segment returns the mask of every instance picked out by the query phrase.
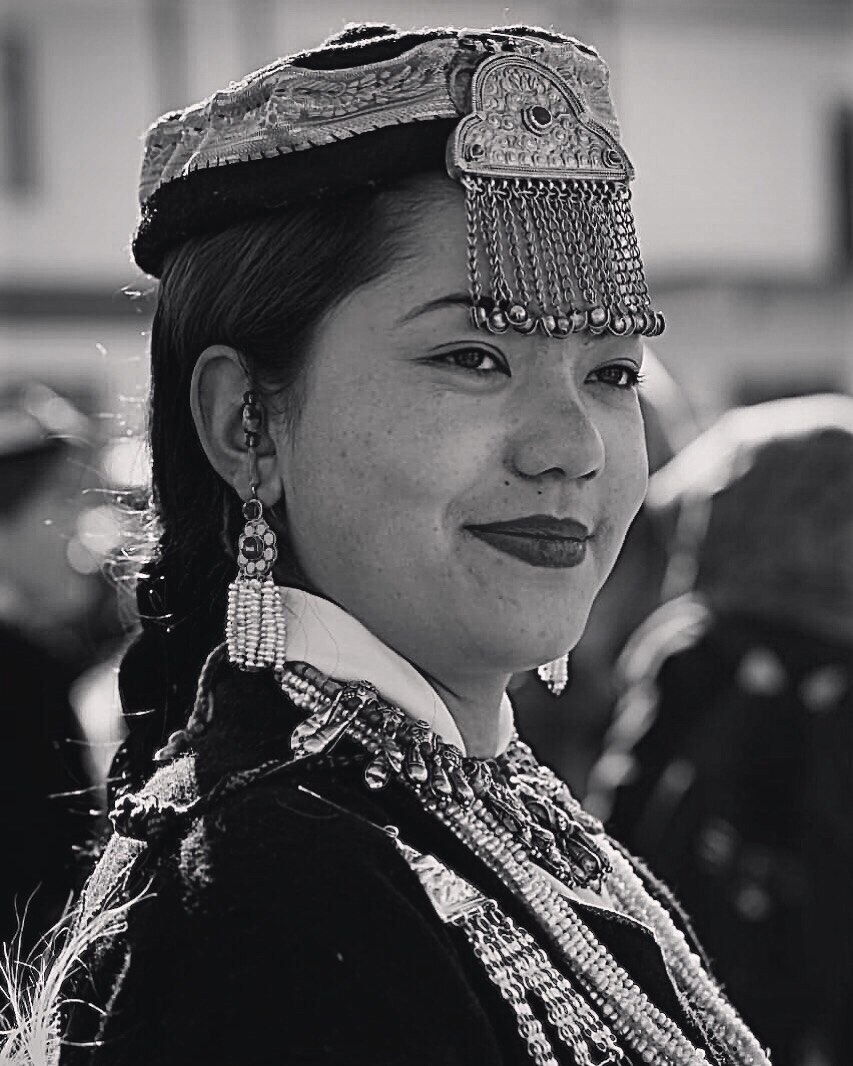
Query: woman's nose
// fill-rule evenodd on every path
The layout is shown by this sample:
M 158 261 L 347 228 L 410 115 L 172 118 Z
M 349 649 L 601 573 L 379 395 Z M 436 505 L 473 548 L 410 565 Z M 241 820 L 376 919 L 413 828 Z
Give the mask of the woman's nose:
M 513 472 L 526 479 L 555 477 L 573 480 L 594 478 L 604 468 L 605 460 L 604 440 L 598 427 L 575 389 L 560 384 L 543 391 L 529 406 L 508 442 L 507 461 Z

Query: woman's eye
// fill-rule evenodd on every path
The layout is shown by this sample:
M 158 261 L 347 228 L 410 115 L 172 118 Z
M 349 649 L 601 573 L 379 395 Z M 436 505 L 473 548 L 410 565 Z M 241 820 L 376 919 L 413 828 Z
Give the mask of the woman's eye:
M 632 366 L 617 364 L 613 364 L 594 371 L 594 375 L 598 381 L 609 386 L 625 389 L 632 389 L 637 387 L 641 380 L 640 370 Z
M 449 364 L 469 372 L 476 374 L 488 375 L 497 372 L 509 375 L 508 367 L 494 354 L 483 349 L 475 348 L 463 348 L 444 353 L 434 357 L 434 361 L 443 364 Z

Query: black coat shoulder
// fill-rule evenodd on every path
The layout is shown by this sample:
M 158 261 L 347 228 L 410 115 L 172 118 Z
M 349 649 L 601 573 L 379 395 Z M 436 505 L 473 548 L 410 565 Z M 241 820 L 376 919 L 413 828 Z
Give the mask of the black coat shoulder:
M 390 819 L 385 808 L 339 784 L 331 799 L 315 790 L 328 782 L 296 777 L 286 771 L 253 781 L 181 826 L 180 832 L 148 844 L 116 836 L 111 840 L 87 888 L 85 907 L 89 916 L 133 898 L 124 932 L 97 946 L 84 987 L 76 993 L 109 1013 L 78 1007 L 70 1017 L 69 1039 L 93 1046 L 66 1050 L 62 1065 L 207 1064 L 283 1060 L 292 1063 L 448 1064 L 516 1062 L 512 1047 L 522 1048 L 507 1008 L 478 971 L 464 939 L 440 922 L 418 881 L 384 828 Z M 154 776 L 144 794 L 160 803 L 186 809 L 200 794 L 199 778 L 208 775 L 202 756 L 187 756 Z

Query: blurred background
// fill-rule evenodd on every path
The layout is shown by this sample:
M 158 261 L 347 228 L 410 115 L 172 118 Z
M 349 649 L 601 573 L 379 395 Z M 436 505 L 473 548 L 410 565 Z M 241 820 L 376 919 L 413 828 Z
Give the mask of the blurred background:
M 123 541 L 122 509 L 145 496 L 143 432 L 151 284 L 129 261 L 141 133 L 159 113 L 194 102 L 273 58 L 314 45 L 348 21 L 375 20 L 405 25 L 530 23 L 569 32 L 598 47 L 608 62 L 625 145 L 637 169 L 633 203 L 652 292 L 669 323 L 655 350 L 644 397 L 652 468 L 661 468 L 730 409 L 812 394 L 853 394 L 853 4 L 846 0 L 664 0 L 397 0 L 0 0 L 0 616 L 7 717 L 28 704 L 34 688 L 26 648 L 50 655 L 62 690 L 41 693 L 44 728 L 28 734 L 31 757 L 7 749 L 4 825 L 19 825 L 37 796 L 27 767 L 61 756 L 49 790 L 79 799 L 78 825 L 97 807 L 101 779 L 120 736 L 114 667 L 132 621 L 132 604 L 102 567 Z M 547 704 L 533 676 L 514 683 L 522 726 L 540 752 L 607 813 L 624 779 L 628 745 L 606 733 L 633 692 L 648 720 L 674 631 L 696 639 L 696 613 L 665 616 L 666 640 L 638 666 L 617 666 L 632 633 L 662 604 L 695 590 L 697 537 L 707 526 L 709 509 L 674 506 L 672 500 L 703 495 L 686 484 L 663 505 L 643 510 L 574 660 L 574 681 L 558 705 Z M 781 1061 L 819 1066 L 843 1060 L 812 1013 L 807 1035 L 774 1037 L 801 1049 Z M 830 692 L 849 724 L 851 634 L 835 627 Z M 853 552 L 853 525 L 847 525 L 825 549 L 846 566 Z M 832 736 L 843 763 L 841 803 L 852 777 L 848 732 Z M 737 920 L 762 921 L 754 893 L 730 904 Z M 84 847 L 73 823 L 56 845 Z M 31 855 L 30 882 L 51 876 Z M 771 639 L 753 625 L 743 646 Z M 720 832 L 702 854 L 720 860 Z M 757 687 L 763 699 L 769 683 L 766 660 Z M 43 825 L 56 825 L 55 806 L 42 812 Z M 849 836 L 832 844 L 848 858 Z M 696 816 L 719 828 L 719 813 Z M 766 483 L 786 477 L 783 463 Z
M 94 391 L 108 411 L 117 395 L 134 395 L 144 379 L 145 310 L 122 295 L 123 289 L 147 287 L 128 262 L 128 237 L 134 225 L 139 136 L 156 114 L 194 101 L 278 55 L 313 45 L 347 20 L 363 18 L 412 24 L 474 25 L 523 21 L 568 31 L 598 46 L 607 59 L 627 149 L 636 166 L 635 207 L 642 246 L 657 297 L 668 312 L 669 328 L 658 349 L 705 418 L 733 402 L 817 388 L 849 388 L 853 372 L 850 278 L 853 261 L 853 13 L 847 0 L 519 0 L 509 6 L 492 0 L 317 0 L 307 5 L 278 0 L 1 0 L 0 19 L 0 366 L 4 374 L 39 373 L 78 392 Z

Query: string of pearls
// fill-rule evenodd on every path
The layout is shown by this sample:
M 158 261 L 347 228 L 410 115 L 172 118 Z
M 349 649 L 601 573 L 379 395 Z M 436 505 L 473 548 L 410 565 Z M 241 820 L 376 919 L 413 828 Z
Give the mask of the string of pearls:
M 642 881 L 625 855 L 602 834 L 597 840 L 610 861 L 611 869 L 607 886 L 614 900 L 622 910 L 652 929 L 676 984 L 694 1010 L 702 1015 L 708 1038 L 734 1055 L 739 1061 L 759 1063 L 767 1062 L 767 1055 L 705 968 L 698 954 L 691 949 L 683 932 L 676 927 L 666 909 L 646 891 Z M 569 813 L 580 809 L 580 805 L 566 784 L 547 768 L 536 762 L 535 757 L 527 745 L 515 737 L 508 760 L 534 772 L 541 786 Z
M 526 904 L 527 908 L 559 947 L 561 955 L 581 980 L 596 1007 L 625 1044 L 640 1055 L 643 1062 L 660 1066 L 708 1066 L 705 1052 L 695 1047 L 674 1022 L 654 1005 L 582 921 L 566 899 L 532 868 L 521 844 L 491 817 L 482 804 L 476 804 L 468 811 L 444 811 L 428 801 L 427 806 Z
M 266 668 L 283 671 L 287 647 L 286 624 L 282 591 L 269 576 L 262 579 L 248 578 L 241 574 L 229 585 L 225 632 L 230 661 L 243 670 L 258 670 Z
M 542 1003 L 548 1021 L 562 1044 L 570 1049 L 577 1066 L 604 1066 L 627 1061 L 610 1029 L 562 974 L 552 966 L 545 953 L 527 932 L 502 913 L 492 900 L 481 913 L 464 916 L 459 923 L 465 932 L 475 954 L 516 1015 L 518 1027 L 536 1066 L 560 1066 L 545 1031 L 528 1002 L 528 996 L 532 994 Z

